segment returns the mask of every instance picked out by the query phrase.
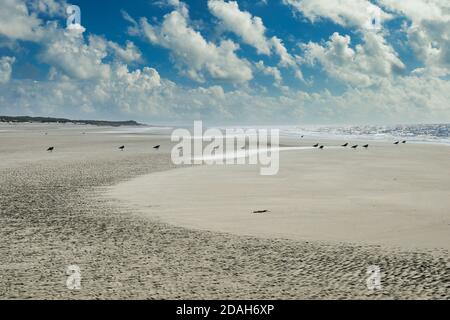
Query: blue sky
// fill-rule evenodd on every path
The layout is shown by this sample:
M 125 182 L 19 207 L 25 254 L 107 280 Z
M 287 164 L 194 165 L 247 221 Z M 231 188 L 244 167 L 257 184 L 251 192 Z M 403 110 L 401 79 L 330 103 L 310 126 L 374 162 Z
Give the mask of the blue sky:
M 265 0 L 256 1 L 198 0 L 194 1 L 162 0 L 105 1 L 5 0 L 0 19 L 0 114 L 17 115 L 25 114 L 100 119 L 130 119 L 158 123 L 187 123 L 193 120 L 202 120 L 213 123 L 290 124 L 338 124 L 436 122 L 450 122 L 449 100 L 450 48 L 450 4 L 444 0 L 402 2 L 391 0 L 356 0 L 347 2 L 334 0 Z M 66 8 L 72 4 L 81 8 L 81 28 L 68 30 Z

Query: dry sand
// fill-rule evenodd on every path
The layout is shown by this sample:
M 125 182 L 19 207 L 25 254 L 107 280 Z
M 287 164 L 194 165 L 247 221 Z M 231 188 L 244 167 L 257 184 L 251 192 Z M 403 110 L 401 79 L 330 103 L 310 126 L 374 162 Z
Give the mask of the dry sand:
M 101 133 L 104 129 L 85 126 L 21 126 L 0 126 L 0 298 L 71 299 L 119 298 L 132 299 L 220 298 L 249 299 L 266 298 L 305 299 L 342 298 L 393 299 L 450 298 L 450 269 L 447 236 L 439 230 L 448 224 L 448 214 L 441 211 L 449 201 L 441 196 L 448 191 L 448 169 L 443 168 L 442 175 L 435 174 L 447 149 L 424 146 L 401 146 L 402 150 L 381 146 L 372 150 L 341 153 L 329 152 L 327 157 L 302 152 L 299 163 L 295 163 L 294 152 L 282 156 L 280 175 L 254 189 L 254 182 L 259 180 L 255 168 L 192 168 L 172 170 L 169 154 L 170 148 L 166 137 Z M 210 200 L 200 204 L 202 197 L 186 204 L 183 200 L 190 195 L 185 183 L 157 186 L 166 195 L 145 201 L 124 197 L 123 183 L 138 183 L 143 189 L 152 184 L 153 176 L 184 180 L 195 171 L 206 180 L 209 169 L 219 176 L 243 176 L 235 182 L 250 184 L 250 189 L 240 185 L 231 195 L 237 195 L 235 209 L 242 205 L 245 210 L 234 212 L 231 202 L 222 192 L 230 192 L 231 182 L 225 180 L 210 197 L 226 207 L 217 216 L 208 214 L 208 207 L 217 210 Z M 328 231 L 344 227 L 350 231 L 360 228 L 369 228 L 370 214 L 364 210 L 358 215 L 355 204 L 338 202 L 339 196 L 347 195 L 345 190 L 358 191 L 352 200 L 373 213 L 375 209 L 366 205 L 372 201 L 386 219 L 391 217 L 393 229 L 402 220 L 395 217 L 396 210 L 405 207 L 416 209 L 406 226 L 416 231 L 410 235 L 413 246 L 405 245 L 409 233 L 399 229 L 400 237 L 376 236 L 374 229 L 367 238 L 359 232 Z M 358 159 L 390 157 L 396 161 L 402 152 L 409 152 L 416 165 L 406 166 L 399 161 L 394 168 L 384 162 L 373 162 L 378 169 L 367 170 Z M 66 288 L 66 266 L 79 264 L 82 274 L 82 290 L 72 292 Z M 369 265 L 381 266 L 383 290 L 373 291 L 366 288 L 366 270 Z M 290 174 L 306 180 L 304 184 L 294 183 L 291 191 L 286 187 L 274 197 L 272 184 L 280 186 L 292 181 Z M 199 224 L 220 216 L 224 212 L 235 216 L 240 229 L 226 230 L 234 224 L 223 219 L 213 223 Z M 421 168 L 423 161 L 435 166 L 430 176 L 425 171 L 408 179 L 408 170 Z M 249 215 L 249 209 L 272 209 L 267 216 Z M 383 203 L 383 187 L 395 192 L 389 203 Z M 397 184 L 381 179 L 378 175 L 390 175 L 398 171 Z M 284 233 L 280 228 L 289 225 L 279 220 L 291 220 L 292 224 L 304 222 Z M 167 198 L 181 215 L 170 218 Z M 375 184 L 350 185 L 364 178 L 375 180 Z M 250 202 L 238 195 L 243 188 L 251 193 Z M 197 177 L 193 184 L 200 192 L 205 186 Z M 169 197 L 165 188 L 178 188 L 180 192 Z M 383 229 L 386 224 L 378 220 L 373 228 Z M 120 197 L 113 200 L 110 194 L 121 189 Z M 163 143 L 161 151 L 152 150 L 151 146 Z M 56 152 L 48 153 L 44 150 L 54 144 Z M 323 194 L 328 195 L 321 205 L 316 204 Z M 429 224 L 436 236 L 424 231 Z M 117 147 L 126 144 L 126 152 L 117 151 Z M 430 217 L 424 217 L 423 209 L 430 209 Z M 371 191 L 376 195 L 372 200 L 366 197 Z M 267 230 L 268 221 L 272 223 L 274 230 Z M 297 172 L 286 173 L 287 168 L 295 168 Z M 342 163 L 339 157 L 348 157 L 348 162 Z M 316 210 L 308 215 L 304 208 Z M 394 208 L 392 202 L 403 200 Z M 441 218 L 442 227 L 434 225 Z M 303 224 L 316 227 L 309 230 Z M 435 158 L 428 158 L 432 150 Z M 134 190 L 142 197 L 142 190 Z

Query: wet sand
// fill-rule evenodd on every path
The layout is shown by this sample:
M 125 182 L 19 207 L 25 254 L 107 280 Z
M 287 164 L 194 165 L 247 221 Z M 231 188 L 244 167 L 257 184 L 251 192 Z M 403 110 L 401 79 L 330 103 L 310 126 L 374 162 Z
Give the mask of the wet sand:
M 236 234 L 188 228 L 145 214 L 123 199 L 113 200 L 107 196 L 112 187 L 139 177 L 172 169 L 169 152 L 170 148 L 165 137 L 98 133 L 98 128 L 77 126 L 24 128 L 17 126 L 0 132 L 0 299 L 217 299 L 407 299 L 450 299 L 449 256 L 447 249 L 411 248 L 396 248 L 383 244 L 371 245 L 357 241 L 316 241 Z M 66 286 L 66 267 L 73 264 L 80 266 L 82 275 L 82 290 L 69 291 Z M 366 270 L 369 265 L 379 265 L 382 271 L 382 290 L 371 291 L 366 288 Z M 145 204 L 148 209 L 162 204 L 156 200 Z M 164 144 L 159 152 L 150 148 L 157 144 Z M 56 152 L 48 153 L 44 150 L 53 144 Z M 119 145 L 127 145 L 126 152 L 116 150 Z M 173 202 L 177 201 L 179 195 L 173 194 Z

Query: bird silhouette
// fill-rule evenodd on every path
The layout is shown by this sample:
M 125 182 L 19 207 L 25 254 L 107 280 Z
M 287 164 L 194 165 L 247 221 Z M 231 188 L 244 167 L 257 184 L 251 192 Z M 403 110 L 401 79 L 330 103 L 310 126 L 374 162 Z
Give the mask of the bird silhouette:
M 304 138 L 303 134 L 301 137 L 302 138 Z
M 403 144 L 406 144 L 406 141 L 402 141 Z
M 312 146 L 316 148 L 320 146 L 319 145 L 318 143 Z
M 363 147 L 367 149 L 369 146 L 369 144 L 364 145 Z
M 118 148 L 122 151 L 124 151 L 125 147 L 126 146 L 121 146 Z
M 399 141 L 394 142 L 395 145 L 398 145 L 399 143 Z
M 50 147 L 46 150 L 49 152 L 53 152 L 54 151 L 54 147 Z
M 252 212 L 256 214 L 263 213 L 267 213 L 271 211 L 268 210 L 256 210 L 258 211 L 254 211 Z
M 324 146 L 322 145 L 318 148 L 320 149 L 324 149 Z
M 350 148 L 355 149 L 358 147 L 358 146 L 359 145 L 355 145 Z
M 346 147 L 350 144 L 348 143 L 346 143 L 342 145 L 342 147 Z
M 160 150 L 158 149 L 162 146 L 158 145 L 156 146 L 154 146 L 153 149 Z

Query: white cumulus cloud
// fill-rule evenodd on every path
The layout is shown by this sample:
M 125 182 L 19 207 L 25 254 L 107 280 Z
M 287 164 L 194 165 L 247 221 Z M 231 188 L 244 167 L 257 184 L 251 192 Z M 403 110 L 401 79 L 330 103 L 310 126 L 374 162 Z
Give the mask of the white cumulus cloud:
M 223 0 L 208 0 L 208 6 L 210 11 L 220 22 L 222 28 L 235 34 L 241 38 L 244 43 L 256 48 L 258 54 L 270 55 L 274 52 L 280 58 L 279 67 L 292 68 L 299 79 L 304 79 L 295 58 L 287 50 L 281 39 L 275 36 L 269 38 L 265 35 L 266 31 L 263 21 L 260 17 L 254 16 L 250 13 L 246 11 L 242 11 L 236 1 L 227 2 Z
M 383 37 L 375 33 L 368 33 L 364 35 L 364 43 L 357 45 L 354 50 L 351 46 L 351 36 L 343 36 L 338 33 L 334 33 L 324 45 L 312 42 L 302 45 L 305 54 L 304 61 L 311 66 L 318 62 L 330 76 L 352 86 L 368 86 L 379 83 L 396 75 L 405 67 L 403 63 L 392 48 L 386 44 Z
M 210 11 L 215 17 L 219 19 L 223 27 L 241 37 L 244 43 L 248 44 L 256 48 L 258 53 L 263 54 L 270 55 L 271 51 L 271 46 L 270 41 L 266 38 L 265 33 L 266 29 L 261 18 L 259 17 L 253 16 L 248 12 L 240 10 L 237 1 L 226 2 L 221 0 L 208 0 L 208 6 Z
M 185 11 L 175 10 L 165 16 L 164 20 L 160 26 L 153 26 L 145 18 L 141 19 L 141 24 L 143 33 L 148 40 L 153 43 L 169 49 L 182 72 L 191 78 L 199 82 L 205 82 L 205 76 L 217 80 L 222 80 L 229 81 L 233 83 L 243 83 L 252 79 L 253 77 L 249 62 L 247 60 L 239 58 L 235 52 L 240 48 L 237 44 L 230 40 L 222 40 L 219 45 L 208 41 L 197 31 L 188 25 L 188 19 Z
M 36 13 L 30 13 L 30 12 L 25 2 L 21 0 L 2 0 L 0 7 L 0 35 L 6 36 L 6 37 L 11 39 L 35 41 L 42 36 L 42 32 L 41 28 L 42 21 L 38 18 Z
M 12 69 L 12 65 L 13 65 L 15 61 L 15 57 L 3 56 L 4 57 L 0 57 L 0 84 L 3 84 L 9 82 L 11 77 Z
M 387 9 L 407 18 L 410 22 L 407 28 L 407 34 L 409 43 L 419 59 L 424 63 L 426 70 L 421 70 L 426 72 L 441 76 L 450 74 L 450 1 L 442 0 L 414 0 L 404 1 L 380 0 L 380 3 Z
M 367 29 L 367 28 L 378 15 L 381 23 L 392 18 L 392 15 L 382 10 L 380 7 L 368 0 L 283 0 L 284 4 L 289 6 L 296 12 L 300 13 L 309 20 L 314 23 L 323 19 L 328 19 L 337 24 L 348 27 L 356 27 L 361 30 Z

